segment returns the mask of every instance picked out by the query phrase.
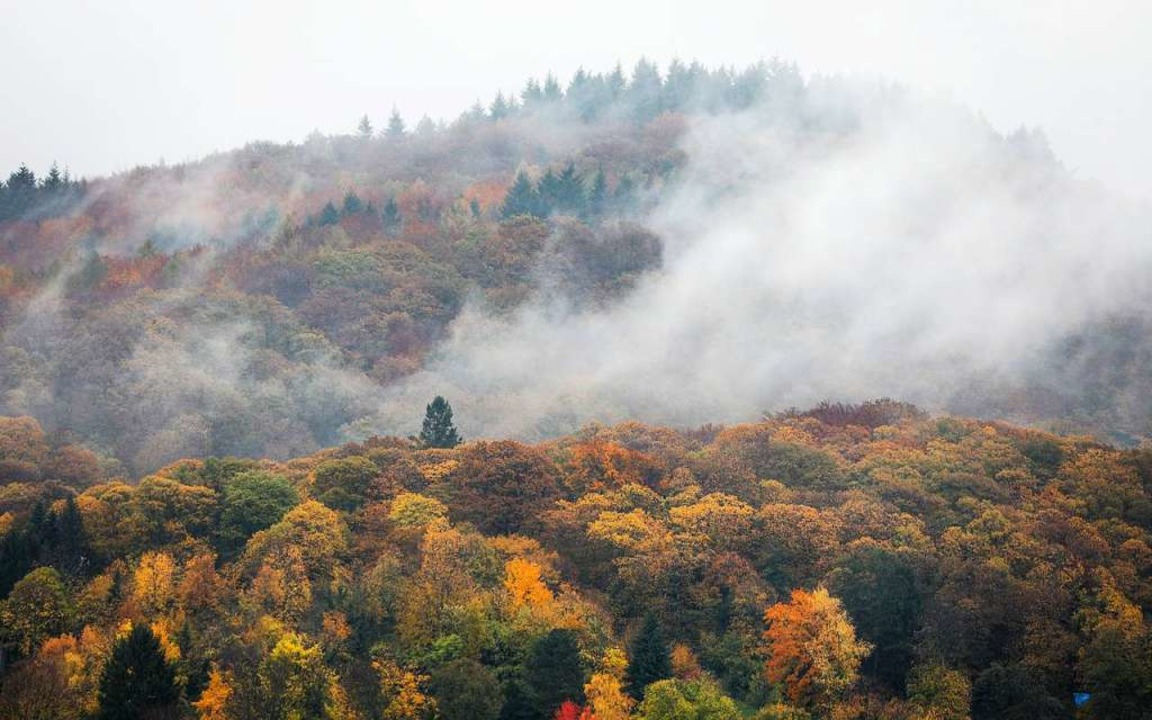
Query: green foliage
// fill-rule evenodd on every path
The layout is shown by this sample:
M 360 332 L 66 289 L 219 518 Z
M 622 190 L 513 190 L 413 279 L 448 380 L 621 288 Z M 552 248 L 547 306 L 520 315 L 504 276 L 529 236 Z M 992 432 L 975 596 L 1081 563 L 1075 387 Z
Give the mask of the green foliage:
M 319 464 L 314 471 L 313 489 L 317 499 L 332 508 L 349 511 L 353 510 L 363 504 L 369 494 L 373 482 L 381 473 L 374 463 L 364 457 L 357 456 L 327 461 Z
M 639 707 L 640 716 L 647 720 L 739 720 L 743 716 L 734 701 L 723 694 L 714 682 L 708 679 L 689 681 L 666 679 L 654 682 L 644 691 L 644 697 Z
M 21 654 L 29 655 L 46 639 L 65 631 L 71 619 L 72 609 L 64 583 L 59 573 L 51 567 L 40 567 L 30 572 L 15 584 L 6 600 L 0 606 L 0 634 L 8 641 L 12 642 Z
M 526 665 L 526 679 L 534 693 L 536 705 L 546 718 L 550 718 L 566 699 L 583 705 L 585 676 L 576 635 L 571 631 L 555 629 L 539 639 L 533 646 Z
M 451 405 L 442 397 L 437 395 L 426 408 L 426 412 L 419 438 L 424 447 L 437 448 L 450 448 L 454 447 L 462 442 L 453 423 L 453 415 Z
M 1063 720 L 1071 718 L 1071 714 L 1066 706 L 1047 692 L 1041 679 L 1036 673 L 1018 665 L 1001 666 L 994 665 L 980 673 L 972 687 L 972 720 Z
M 460 659 L 443 666 L 432 675 L 431 688 L 436 700 L 439 713 L 444 720 L 495 720 L 499 717 L 502 701 L 502 695 L 498 680 L 488 669 L 473 660 Z
M 627 671 L 630 692 L 637 700 L 645 696 L 645 689 L 652 683 L 672 677 L 672 670 L 670 652 L 659 621 L 652 613 L 645 617 L 644 622 L 631 647 L 631 655 Z
M 299 496 L 291 482 L 282 476 L 258 470 L 252 470 L 238 474 L 226 481 L 223 486 L 218 536 L 221 547 L 230 552 L 237 552 L 252 534 L 267 528 L 279 521 L 287 511 L 299 502 Z
M 175 706 L 179 696 L 174 670 L 165 658 L 159 642 L 146 624 L 136 624 L 127 636 L 117 641 L 101 677 L 99 689 L 100 720 L 137 720 L 148 717 L 176 717 Z

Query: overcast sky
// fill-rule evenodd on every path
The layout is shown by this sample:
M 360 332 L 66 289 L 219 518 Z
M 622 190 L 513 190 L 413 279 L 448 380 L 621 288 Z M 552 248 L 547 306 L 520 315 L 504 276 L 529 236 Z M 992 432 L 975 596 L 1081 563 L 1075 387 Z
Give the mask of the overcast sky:
M 25 162 L 40 173 L 54 160 L 82 175 L 105 174 L 156 161 L 178 162 L 255 140 L 300 141 L 312 130 L 349 133 L 364 112 L 379 126 L 395 103 L 411 123 L 424 114 L 452 120 L 478 98 L 487 103 L 497 90 L 520 90 L 526 77 L 552 71 L 565 80 L 578 66 L 605 71 L 621 60 L 627 70 L 642 55 L 665 65 L 672 57 L 739 66 L 774 57 L 797 62 L 803 74 L 851 74 L 885 78 L 951 98 L 980 111 L 999 129 L 1041 125 L 1068 168 L 1128 193 L 1151 196 L 1152 128 L 1152 2 L 1131 0 L 791 0 L 664 2 L 581 0 L 570 2 L 347 0 L 307 1 L 0 0 L 0 173 Z

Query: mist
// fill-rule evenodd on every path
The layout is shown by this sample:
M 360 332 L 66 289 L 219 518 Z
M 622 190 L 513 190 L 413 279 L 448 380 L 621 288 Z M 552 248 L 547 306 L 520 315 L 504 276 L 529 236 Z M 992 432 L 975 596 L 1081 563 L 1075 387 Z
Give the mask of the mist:
M 763 413 L 830 400 L 856 401 L 889 395 L 940 412 L 957 405 L 978 413 L 992 407 L 972 394 L 1027 382 L 1060 341 L 1095 321 L 1148 309 L 1149 210 L 1114 199 L 1099 187 L 1075 181 L 1059 167 L 1040 132 L 1022 130 L 1005 137 L 968 110 L 889 88 L 819 78 L 810 85 L 804 109 L 761 106 L 746 112 L 694 119 L 681 144 L 688 162 L 646 222 L 664 241 L 664 267 L 609 310 L 576 309 L 561 297 L 531 304 L 507 318 L 468 306 L 427 368 L 394 390 L 381 415 L 384 429 L 409 431 L 418 404 L 439 393 L 451 399 L 465 435 L 540 437 L 593 421 L 610 422 L 629 418 L 681 425 L 754 420 Z M 830 125 L 848 131 L 829 135 Z

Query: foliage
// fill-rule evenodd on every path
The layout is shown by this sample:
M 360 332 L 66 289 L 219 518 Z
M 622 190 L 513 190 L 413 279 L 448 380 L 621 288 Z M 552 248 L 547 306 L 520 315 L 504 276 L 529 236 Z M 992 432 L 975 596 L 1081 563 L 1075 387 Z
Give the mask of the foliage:
M 789 602 L 776 604 L 766 611 L 764 638 L 767 658 L 766 673 L 770 682 L 781 685 L 785 694 L 792 703 L 807 707 L 828 707 L 857 681 L 860 662 L 871 650 L 871 645 L 856 639 L 855 632 L 838 599 L 833 597 L 821 586 L 810 592 L 798 589 L 793 591 Z
M 419 437 L 421 442 L 425 447 L 436 448 L 450 448 L 454 447 L 462 442 L 452 421 L 452 409 L 449 403 L 440 396 L 436 396 L 426 409 L 426 413 Z
M 101 678 L 99 692 L 100 720 L 134 720 L 141 717 L 159 717 L 167 710 L 167 717 L 176 717 L 175 705 L 179 695 L 174 670 L 165 657 L 159 640 L 146 624 L 137 624 L 113 646 L 111 656 Z

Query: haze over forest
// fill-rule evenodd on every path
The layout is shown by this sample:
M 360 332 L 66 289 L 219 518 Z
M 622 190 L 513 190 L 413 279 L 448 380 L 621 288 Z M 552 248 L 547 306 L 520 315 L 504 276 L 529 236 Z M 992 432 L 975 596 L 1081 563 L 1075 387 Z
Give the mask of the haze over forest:
M 815 68 L 787 56 L 718 64 L 679 59 L 631 4 L 596 24 L 580 13 L 519 39 L 531 21 L 481 3 L 451 14 L 437 2 L 322 11 L 297 3 L 171 11 L 84 6 L 52 26 L 24 8 L 0 35 L 14 52 L 54 26 L 61 48 L 7 87 L 56 90 L 31 125 L 20 112 L 0 119 L 0 161 L 24 151 L 0 177 L 0 720 L 1148 720 L 1152 699 L 1152 213 L 1144 124 L 1131 131 L 1149 96 L 1141 66 L 1116 62 L 1138 45 L 1143 9 L 1070 1 L 1053 13 L 886 0 L 873 12 L 780 7 L 775 26 L 758 10 L 669 6 L 669 38 L 716 30 L 732 47 L 704 47 L 726 59 L 790 34 Z M 49 165 L 43 140 L 89 116 L 91 131 L 116 111 L 104 142 L 89 134 Z M 402 85 L 380 59 L 425 61 L 403 75 L 421 109 L 390 105 Z M 906 85 L 883 77 L 912 48 L 923 61 Z M 622 31 L 661 57 L 607 55 Z M 123 168 L 157 155 L 157 138 L 179 158 L 98 175 L 72 168 Z M 441 86 L 441 65 L 471 50 L 477 61 Z M 922 81 L 936 72 L 943 87 L 1003 87 L 963 99 Z M 1130 91 L 1106 107 L 1094 99 L 1106 76 Z M 855 48 L 865 50 L 848 75 L 826 69 Z M 1021 106 L 1054 123 L 1004 122 Z M 119 67 L 99 99 L 89 79 Z M 66 60 L 98 40 L 89 65 Z M 587 58 L 568 54 L 571 38 L 586 38 Z M 75 101 L 72 115 L 48 112 L 64 96 Z

